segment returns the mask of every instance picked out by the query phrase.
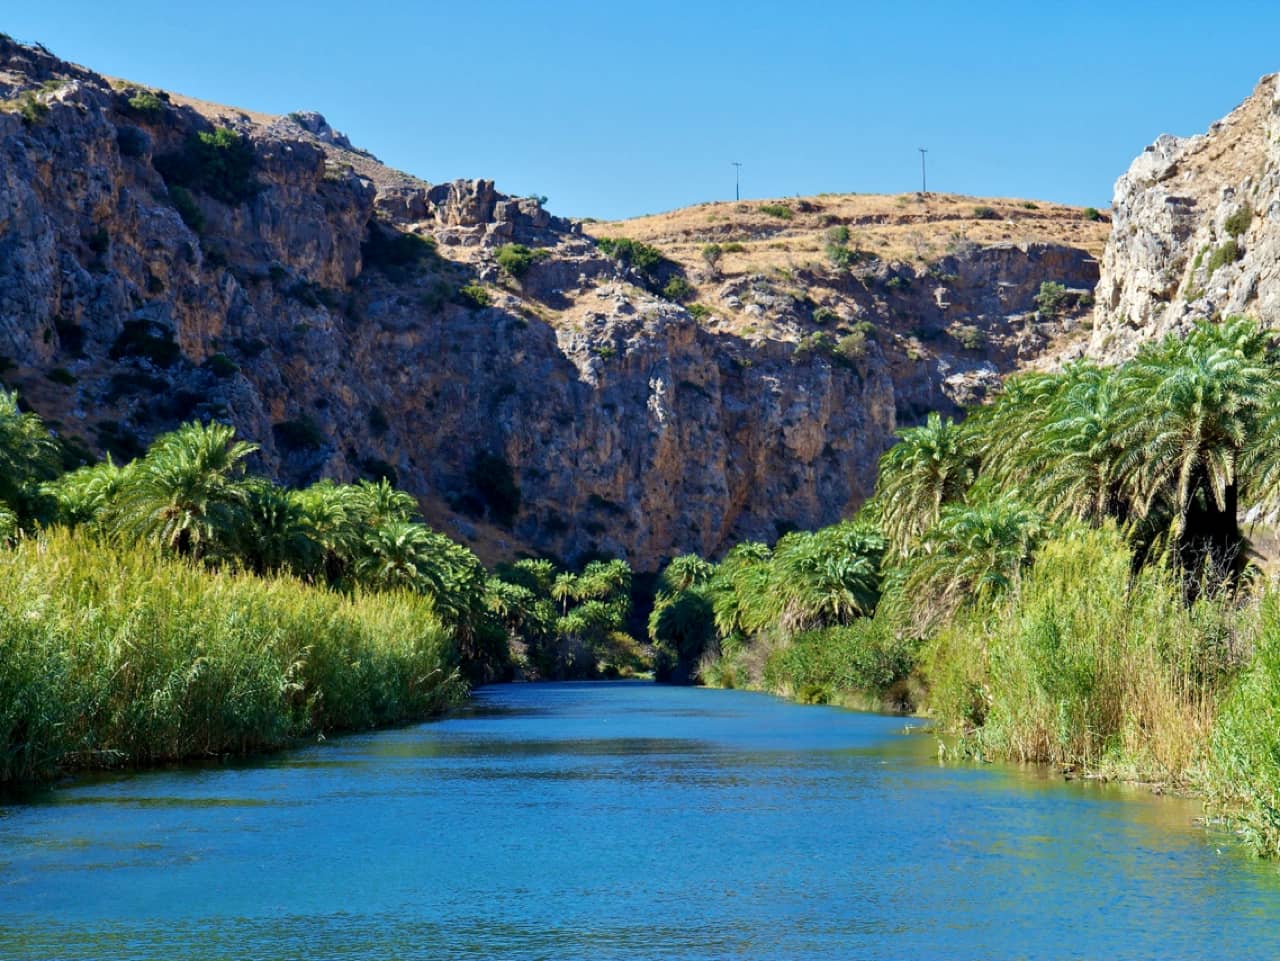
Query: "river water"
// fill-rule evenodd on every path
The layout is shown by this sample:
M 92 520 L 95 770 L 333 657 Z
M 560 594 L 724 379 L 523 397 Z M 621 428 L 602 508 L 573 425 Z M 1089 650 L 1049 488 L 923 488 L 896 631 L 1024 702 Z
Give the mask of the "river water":
M 340 739 L 249 763 L 77 780 L 20 803 L 0 802 L 0 959 L 487 959 L 1224 958 L 1280 958 L 1280 872 L 1194 824 L 1194 803 L 1008 768 L 937 764 L 935 741 L 900 718 L 794 705 L 762 695 L 627 683 L 502 686 L 480 690 L 468 709 L 442 722 Z

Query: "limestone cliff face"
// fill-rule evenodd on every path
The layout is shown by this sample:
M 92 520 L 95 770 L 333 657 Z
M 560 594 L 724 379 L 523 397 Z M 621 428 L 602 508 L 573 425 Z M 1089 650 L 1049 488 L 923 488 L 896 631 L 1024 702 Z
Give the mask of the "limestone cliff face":
M 1274 324 L 1280 315 L 1280 75 L 1264 76 L 1251 96 L 1205 134 L 1184 138 L 1162 136 L 1136 159 L 1114 187 L 1113 229 L 1104 257 L 1098 290 L 1095 329 L 1089 352 L 1104 360 L 1129 357 L 1143 340 L 1173 331 L 1183 332 L 1199 319 L 1245 313 L 1259 316 Z
M 1073 321 L 1038 317 L 1033 299 L 1044 279 L 1090 290 L 1097 268 L 1081 250 L 1045 244 L 971 247 L 929 265 L 878 264 L 854 275 L 726 278 L 716 297 L 749 306 L 763 329 L 735 330 L 654 293 L 676 266 L 667 263 L 656 279 L 607 256 L 576 224 L 550 215 L 536 199 L 506 197 L 485 180 L 432 185 L 384 167 L 312 113 L 267 119 L 124 85 L 0 37 L 0 375 L 65 435 L 126 458 L 157 434 L 191 418 L 222 418 L 262 445 L 259 468 L 292 483 L 385 474 L 420 498 L 426 518 L 491 558 L 521 550 L 551 551 L 569 562 L 598 551 L 624 555 L 643 571 L 684 550 L 714 556 L 742 537 L 772 539 L 783 529 L 828 524 L 853 509 L 873 488 L 876 462 L 902 422 L 979 397 L 1007 370 L 1036 356 Z M 511 241 L 542 251 L 520 280 L 498 267 L 495 250 Z

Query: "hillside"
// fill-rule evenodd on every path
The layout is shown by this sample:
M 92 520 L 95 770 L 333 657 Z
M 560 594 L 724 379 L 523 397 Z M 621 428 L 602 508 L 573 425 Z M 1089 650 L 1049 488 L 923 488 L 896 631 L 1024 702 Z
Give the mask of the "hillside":
M 1091 354 L 1103 358 L 1129 357 L 1144 340 L 1172 331 L 1184 333 L 1198 320 L 1248 312 L 1275 326 L 1280 315 L 1280 73 L 1263 77 L 1249 97 L 1204 134 L 1188 137 L 1161 136 L 1142 153 L 1114 186 L 1115 227 L 1104 257 Z
M 597 553 L 622 554 L 643 571 L 684 550 L 714 556 L 736 540 L 829 523 L 854 508 L 873 489 L 876 461 L 902 424 L 982 398 L 1009 369 L 1042 362 L 1081 338 L 1106 225 L 1054 204 L 948 197 L 826 197 L 704 206 L 620 224 L 578 223 L 551 215 L 537 199 L 505 196 L 483 179 L 432 184 L 386 167 L 310 112 L 273 118 L 112 79 L 0 38 L 0 376 L 88 456 L 131 457 L 151 438 L 187 419 L 225 419 L 263 446 L 257 467 L 286 482 L 387 475 L 419 498 L 427 518 L 490 560 L 522 551 L 550 553 L 571 562 Z M 1051 303 L 1036 300 L 1045 282 L 1062 285 Z M 714 269 L 701 253 L 712 241 L 723 247 Z

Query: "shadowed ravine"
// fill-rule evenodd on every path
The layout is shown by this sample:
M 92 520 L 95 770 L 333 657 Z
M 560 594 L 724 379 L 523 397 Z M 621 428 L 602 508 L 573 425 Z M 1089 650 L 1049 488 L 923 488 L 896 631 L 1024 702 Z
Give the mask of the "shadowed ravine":
M 761 695 L 625 683 L 507 686 L 482 689 L 469 709 L 439 723 L 346 738 L 247 764 L 80 779 L 0 810 L 0 958 L 51 958 L 762 958 L 937 957 L 1031 958 L 1274 957 L 1279 950 L 1280 874 L 1194 824 L 1198 805 L 1121 788 L 1075 783 L 1006 767 L 938 766 L 932 736 L 905 733 L 905 719 L 794 705 Z

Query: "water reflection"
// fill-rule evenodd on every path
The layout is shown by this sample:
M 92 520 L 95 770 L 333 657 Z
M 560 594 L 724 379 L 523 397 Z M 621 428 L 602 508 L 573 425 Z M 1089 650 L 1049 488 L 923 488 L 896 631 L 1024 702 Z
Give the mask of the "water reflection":
M 1279 956 L 1280 883 L 1274 868 L 1221 845 L 1193 823 L 1196 804 L 1109 785 L 1063 781 L 1010 767 L 938 765 L 932 737 L 906 733 L 903 719 L 795 705 L 756 695 L 623 684 L 486 688 L 470 708 L 441 723 L 340 739 L 248 764 L 97 778 L 60 787 L 28 803 L 0 806 L 0 958 L 681 958 L 1143 958 Z

